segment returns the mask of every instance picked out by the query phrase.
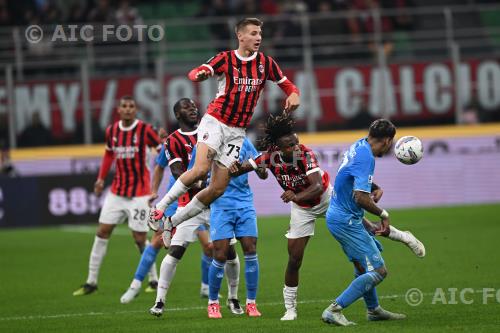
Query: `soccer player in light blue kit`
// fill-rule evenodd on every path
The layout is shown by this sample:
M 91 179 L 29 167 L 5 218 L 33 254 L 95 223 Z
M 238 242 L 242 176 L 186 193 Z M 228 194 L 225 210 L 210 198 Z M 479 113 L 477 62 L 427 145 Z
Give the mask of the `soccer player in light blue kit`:
M 330 232 L 341 245 L 344 252 L 355 267 L 355 279 L 323 312 L 322 319 L 327 323 L 343 326 L 354 325 L 342 315 L 342 310 L 363 296 L 367 308 L 369 320 L 405 319 L 405 315 L 390 312 L 381 308 L 379 304 L 375 287 L 387 276 L 387 270 L 380 252 L 380 246 L 373 236 L 364 228 L 364 210 L 381 217 L 381 223 L 375 231 L 376 235 L 387 235 L 390 231 L 390 222 L 388 212 L 377 205 L 371 195 L 372 189 L 379 188 L 373 182 L 373 177 L 375 165 L 375 157 L 380 157 L 387 153 L 391 148 L 396 131 L 395 126 L 387 119 L 378 119 L 370 125 L 368 137 L 359 140 L 353 144 L 345 154 L 336 176 L 333 195 L 326 216 L 327 226 Z
M 210 234 L 214 248 L 214 258 L 209 269 L 209 298 L 207 311 L 209 318 L 222 318 L 218 294 L 221 286 L 225 263 L 229 258 L 231 240 L 234 236 L 240 241 L 244 253 L 245 263 L 245 277 L 247 294 L 246 307 L 246 314 L 251 317 L 257 317 L 261 315 L 256 306 L 255 302 L 257 294 L 259 274 L 259 267 L 256 246 L 258 233 L 256 213 L 253 201 L 253 195 L 248 182 L 248 173 L 231 179 L 223 195 L 209 205 L 211 210 L 210 223 Z M 260 154 L 246 137 L 238 156 L 240 161 L 257 158 Z M 233 314 L 243 314 L 236 295 L 230 289 L 227 305 Z M 267 170 L 257 168 L 256 172 L 261 179 L 267 178 Z

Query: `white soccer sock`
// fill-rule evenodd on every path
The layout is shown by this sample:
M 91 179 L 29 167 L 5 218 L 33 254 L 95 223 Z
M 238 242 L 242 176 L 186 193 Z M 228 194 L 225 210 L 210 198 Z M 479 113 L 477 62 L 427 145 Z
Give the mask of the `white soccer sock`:
M 163 210 L 163 211 L 183 194 L 187 192 L 189 189 L 189 187 L 183 184 L 179 177 L 176 181 L 172 187 L 156 205 L 157 208 Z
M 142 281 L 139 280 L 134 278 L 130 286 L 130 288 L 135 289 L 140 289 L 142 285 Z
M 158 281 L 158 275 L 157 271 L 156 262 L 153 262 L 153 263 L 148 273 L 148 279 L 150 282 L 153 281 Z M 146 240 L 146 247 L 151 244 L 149 240 Z
M 391 225 L 390 226 L 390 232 L 388 236 L 387 237 L 392 240 L 401 242 L 406 243 L 408 243 L 410 240 L 408 234 L 399 230 Z
M 284 302 L 286 310 L 290 310 L 290 309 L 294 310 L 296 309 L 297 301 L 297 294 L 298 286 L 296 287 L 290 287 L 285 285 L 283 289 L 283 292 Z
M 228 299 L 238 299 L 239 276 L 240 270 L 240 263 L 239 258 L 237 255 L 236 258 L 231 260 L 227 260 L 225 264 L 225 271 L 227 279 L 228 287 Z
M 156 302 L 161 302 L 165 303 L 165 298 L 169 287 L 175 275 L 176 270 L 176 266 L 179 260 L 167 254 L 164 258 L 161 264 L 160 269 L 160 276 L 158 282 L 158 286 L 157 293 Z
M 196 195 L 182 210 L 178 210 L 171 218 L 172 225 L 175 227 L 181 223 L 197 215 L 207 208 L 202 202 L 197 199 Z
M 97 236 L 95 237 L 89 260 L 89 268 L 88 277 L 86 282 L 87 284 L 96 285 L 97 283 L 99 271 L 104 257 L 107 251 L 108 239 L 104 239 Z

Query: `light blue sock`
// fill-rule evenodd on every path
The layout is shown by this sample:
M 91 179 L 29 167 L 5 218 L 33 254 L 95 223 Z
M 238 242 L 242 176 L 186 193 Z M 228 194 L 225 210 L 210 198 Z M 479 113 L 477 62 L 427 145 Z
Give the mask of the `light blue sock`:
M 208 285 L 209 283 L 209 270 L 212 260 L 212 258 L 207 256 L 202 252 L 201 261 L 201 271 L 202 275 L 201 279 L 202 283 Z
M 224 269 L 225 263 L 217 261 L 218 260 L 213 259 L 209 268 L 208 279 L 209 283 L 209 300 L 214 301 L 218 300 L 218 297 L 221 286 L 222 280 L 224 276 Z
M 145 278 L 154 262 L 155 262 L 159 249 L 155 249 L 152 245 L 148 245 L 142 254 L 141 258 L 134 276 L 134 278 L 142 282 Z
M 258 254 L 254 254 L 250 255 L 244 255 L 245 263 L 245 275 L 247 294 L 247 299 L 254 300 L 256 299 L 257 291 L 258 287 L 259 271 Z
M 368 310 L 372 310 L 379 306 L 378 298 L 375 287 L 374 287 L 364 293 L 363 298 L 365 302 L 366 306 Z M 361 275 L 356 269 L 355 274 L 355 278 L 359 277 Z
M 337 304 L 338 304 L 343 308 L 345 308 L 364 295 L 366 291 L 372 289 L 379 283 L 384 279 L 379 273 L 375 271 L 371 271 L 363 274 L 354 279 L 347 289 L 336 299 Z

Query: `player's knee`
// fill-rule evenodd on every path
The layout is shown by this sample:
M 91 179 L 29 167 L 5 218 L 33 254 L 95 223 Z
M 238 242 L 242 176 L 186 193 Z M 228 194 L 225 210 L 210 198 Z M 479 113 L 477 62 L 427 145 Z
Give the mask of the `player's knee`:
M 223 249 L 214 249 L 214 254 L 213 258 L 219 262 L 226 262 L 227 260 L 227 251 L 226 251 Z
M 289 269 L 294 270 L 299 270 L 301 266 L 302 262 L 302 256 L 295 256 L 291 255 L 290 257 L 289 255 L 288 267 Z
M 102 239 L 109 239 L 112 233 L 112 229 L 105 229 L 99 228 L 96 233 L 96 236 Z
M 163 244 L 163 240 L 162 240 L 161 236 L 159 237 L 153 237 L 151 241 L 151 245 L 154 249 L 158 250 L 162 248 Z
M 383 267 L 380 267 L 374 270 L 381 275 L 384 280 L 386 278 L 388 273 L 386 268 L 384 267 L 386 266 L 381 266 Z
M 173 246 L 170 247 L 169 252 L 168 254 L 173 257 L 179 260 L 181 259 L 185 251 L 185 248 L 186 247 L 173 245 Z
M 191 170 L 192 174 L 195 179 L 195 181 L 198 181 L 204 179 L 207 175 L 209 171 L 210 167 L 210 165 L 195 165 Z
M 256 250 L 256 244 L 254 243 L 249 243 L 251 244 L 246 244 L 243 250 L 244 255 L 255 255 L 257 251 Z
M 207 242 L 209 243 L 202 244 L 202 249 L 205 255 L 211 257 L 213 256 L 213 249 L 214 251 L 213 243 L 211 242 Z

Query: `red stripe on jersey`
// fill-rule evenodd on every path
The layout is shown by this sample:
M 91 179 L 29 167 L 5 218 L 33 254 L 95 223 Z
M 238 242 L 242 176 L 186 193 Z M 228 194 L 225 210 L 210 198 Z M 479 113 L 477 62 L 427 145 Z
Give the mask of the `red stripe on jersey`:
M 218 55 L 209 61 L 208 65 L 213 66 L 215 75 L 225 75 L 220 79 L 225 80 L 225 85 L 224 92 L 219 91 L 218 96 L 209 104 L 207 112 L 223 123 L 229 126 L 246 128 L 250 122 L 259 97 L 265 85 L 266 80 L 280 81 L 283 77 L 281 70 L 273 59 L 265 56 L 260 51 L 252 60 L 244 61 L 237 57 L 235 51 L 227 51 Z M 223 60 L 226 61 L 226 66 L 221 64 Z
M 192 155 L 192 151 L 197 142 L 197 134 L 184 134 L 177 130 L 170 135 L 167 139 L 166 148 L 169 154 L 169 159 L 172 160 L 176 159 L 180 159 L 179 163 L 181 163 L 183 172 L 186 171 L 191 159 Z M 199 191 L 197 190 L 190 190 L 184 194 L 179 197 L 178 202 L 179 207 L 183 207 L 187 205 L 191 200 Z

